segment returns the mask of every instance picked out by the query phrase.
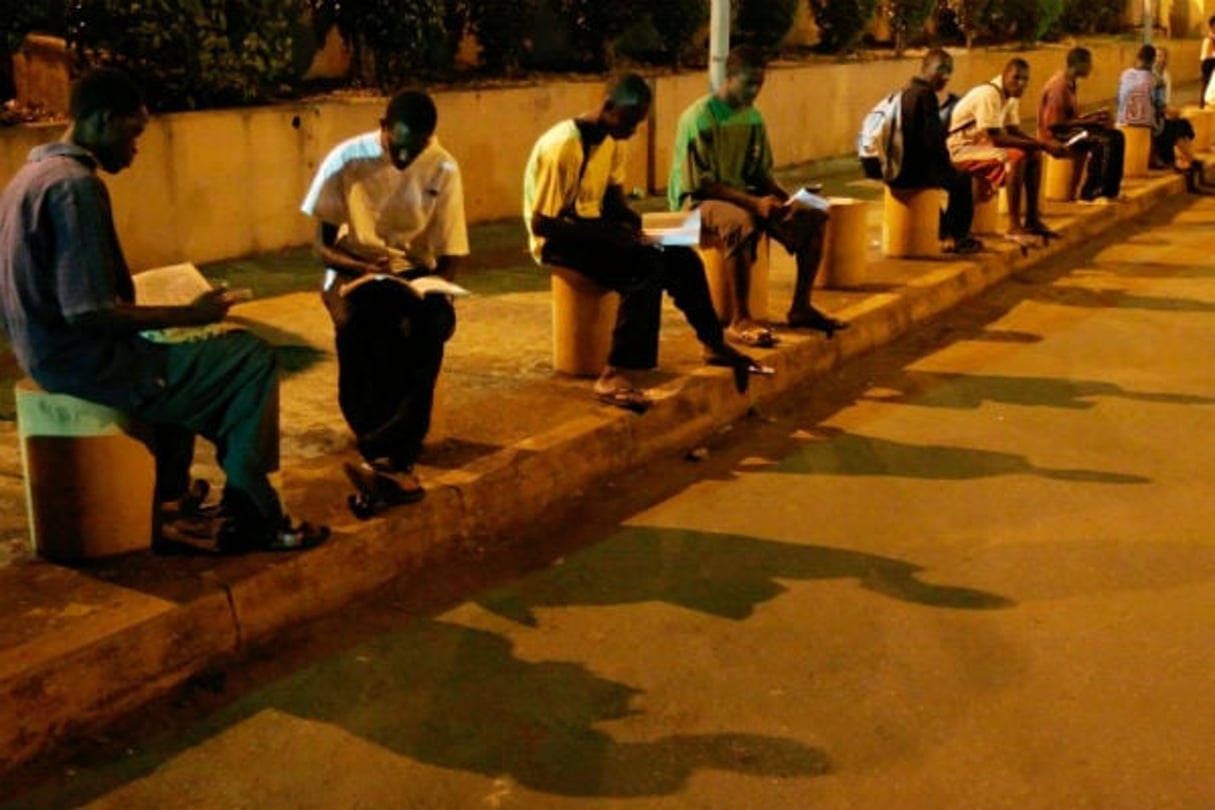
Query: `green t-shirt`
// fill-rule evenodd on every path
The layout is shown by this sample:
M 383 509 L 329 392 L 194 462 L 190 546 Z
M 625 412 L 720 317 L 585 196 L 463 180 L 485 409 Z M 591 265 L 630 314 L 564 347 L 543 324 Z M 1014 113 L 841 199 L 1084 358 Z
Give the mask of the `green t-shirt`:
M 668 187 L 668 200 L 672 211 L 700 201 L 698 190 L 711 183 L 720 183 L 741 189 L 759 188 L 772 171 L 773 157 L 762 116 L 753 106 L 734 110 L 712 94 L 694 103 L 683 112 L 677 126 L 674 152 Z

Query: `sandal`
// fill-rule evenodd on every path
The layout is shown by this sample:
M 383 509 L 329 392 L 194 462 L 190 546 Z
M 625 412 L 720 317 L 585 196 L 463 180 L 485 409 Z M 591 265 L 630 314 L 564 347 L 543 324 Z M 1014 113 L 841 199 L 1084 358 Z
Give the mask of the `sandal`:
M 1045 239 L 1050 239 L 1061 238 L 1062 234 L 1051 229 L 1040 221 L 1033 223 L 1027 223 L 1026 229 L 1030 234 L 1041 237 Z
M 732 368 L 735 387 L 740 394 L 746 392 L 749 386 L 749 378 L 751 374 L 764 375 L 770 375 L 775 373 L 773 368 L 762 364 L 749 356 L 725 344 L 707 351 L 705 357 L 705 361 L 707 365 Z
M 314 548 L 324 543 L 330 536 L 329 527 L 302 521 L 294 525 L 288 516 L 284 515 L 282 521 L 276 529 L 249 530 L 231 519 L 225 520 L 217 535 L 217 546 L 220 554 L 236 554 L 263 551 L 299 551 Z
M 765 326 L 757 325 L 731 327 L 728 331 L 728 335 L 744 345 L 754 348 L 771 348 L 778 344 L 778 339 L 771 329 Z
M 804 310 L 792 310 L 787 314 L 788 325 L 792 328 L 807 328 L 823 332 L 827 339 L 833 338 L 835 332 L 849 328 L 851 324 L 846 321 L 829 316 L 814 307 L 810 307 Z
M 635 413 L 642 414 L 646 412 L 652 404 L 652 400 L 643 390 L 629 386 L 620 386 L 610 389 L 595 391 L 595 397 L 601 403 L 625 409 Z

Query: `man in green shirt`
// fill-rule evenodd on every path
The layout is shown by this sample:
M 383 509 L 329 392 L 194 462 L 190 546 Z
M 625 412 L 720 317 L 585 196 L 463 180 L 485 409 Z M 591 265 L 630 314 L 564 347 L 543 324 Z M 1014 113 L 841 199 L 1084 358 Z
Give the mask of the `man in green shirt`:
M 679 118 L 668 192 L 672 210 L 699 207 L 702 219 L 702 244 L 719 247 L 725 255 L 727 270 L 735 280 L 734 318 L 729 330 L 732 337 L 749 345 L 770 346 L 776 342 L 771 330 L 753 320 L 747 304 L 750 273 L 760 236 L 766 233 L 796 257 L 797 273 L 793 298 L 788 314 L 789 326 L 819 330 L 830 336 L 849 325 L 814 308 L 809 299 L 822 252 L 828 213 L 791 198 L 772 176 L 773 158 L 763 118 L 753 105 L 764 82 L 766 62 L 759 49 L 741 45 L 729 53 L 724 84 L 714 93 L 692 104 Z

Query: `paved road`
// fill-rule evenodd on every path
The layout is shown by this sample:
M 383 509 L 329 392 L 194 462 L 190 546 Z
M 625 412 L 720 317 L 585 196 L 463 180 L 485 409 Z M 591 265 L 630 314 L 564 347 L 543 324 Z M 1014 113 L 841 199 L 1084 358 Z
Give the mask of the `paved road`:
M 1173 206 L 1124 244 L 1088 246 L 1082 255 L 1033 271 L 768 413 L 718 438 L 703 461 L 675 460 L 599 492 L 529 538 L 503 539 L 286 641 L 157 705 L 108 739 L 90 741 L 63 763 L 23 777 L 10 791 L 45 782 L 10 806 L 126 808 L 957 808 L 1195 810 L 1214 807 L 1215 680 L 1215 373 L 1215 201 Z

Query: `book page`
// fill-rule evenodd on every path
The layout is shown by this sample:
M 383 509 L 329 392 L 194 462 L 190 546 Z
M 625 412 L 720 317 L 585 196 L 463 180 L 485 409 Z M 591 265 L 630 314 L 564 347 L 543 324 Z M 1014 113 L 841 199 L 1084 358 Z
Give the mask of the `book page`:
M 135 289 L 135 303 L 141 306 L 182 306 L 191 304 L 201 295 L 214 288 L 192 263 L 183 263 L 140 272 L 132 276 Z M 150 341 L 160 343 L 174 343 L 205 339 L 238 327 L 221 322 L 199 326 L 187 326 L 141 331 L 140 335 Z
M 812 192 L 803 187 L 790 196 L 786 204 L 799 203 L 824 211 L 828 210 L 830 206 L 830 200 Z
M 669 246 L 696 246 L 700 244 L 701 222 L 701 213 L 698 208 L 691 211 L 661 212 L 654 212 L 643 214 L 642 221 L 642 229 L 648 243 Z

